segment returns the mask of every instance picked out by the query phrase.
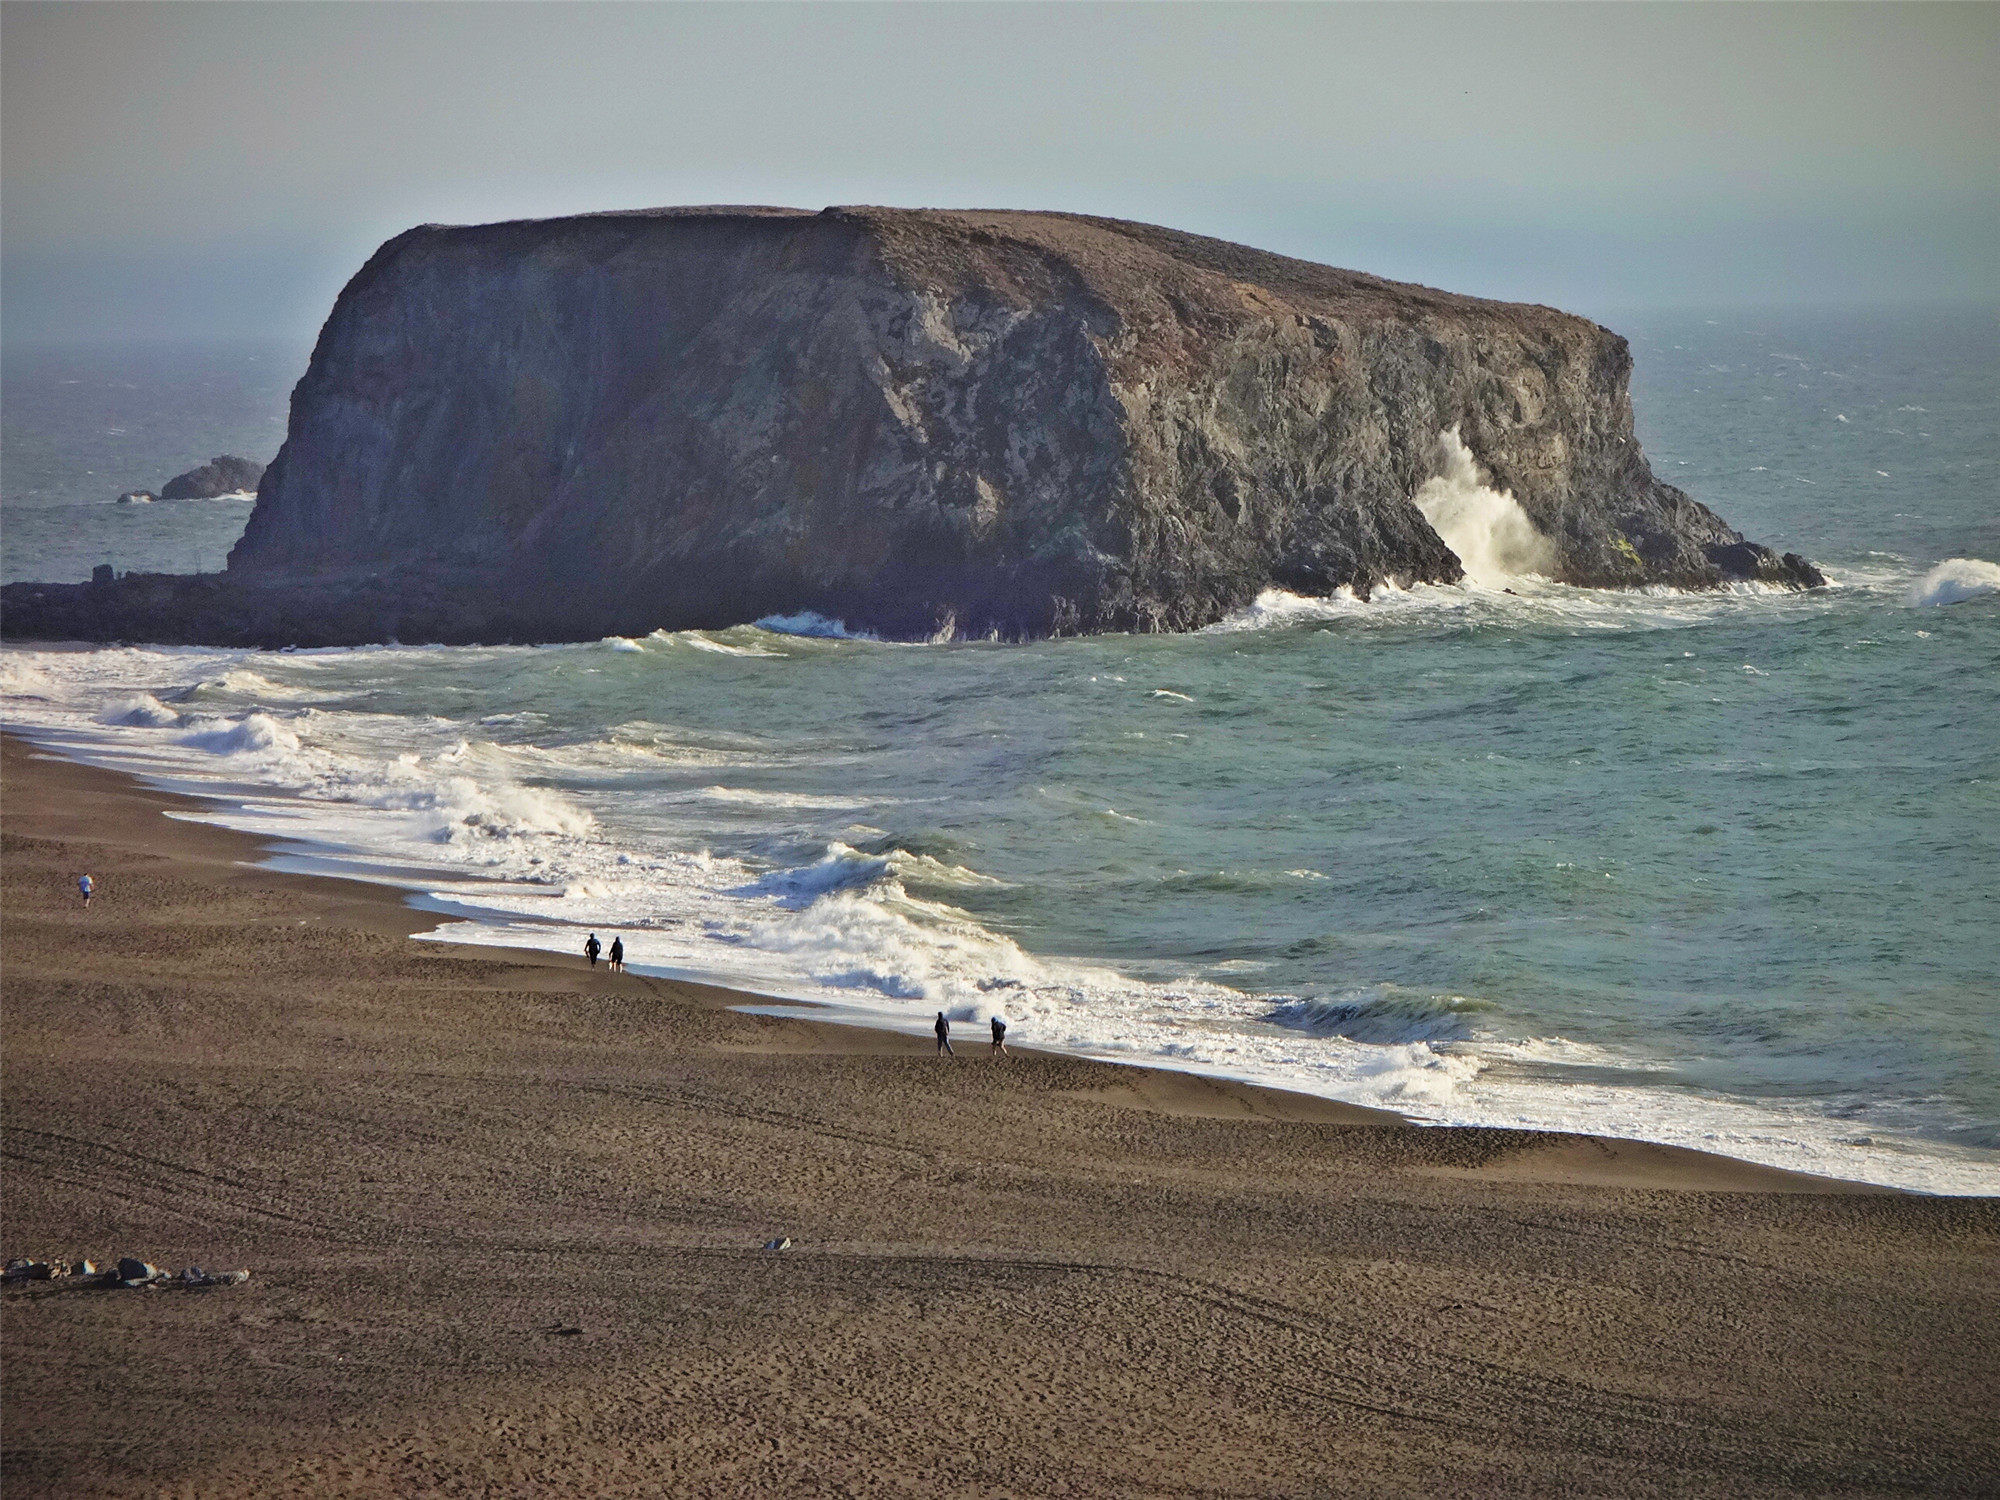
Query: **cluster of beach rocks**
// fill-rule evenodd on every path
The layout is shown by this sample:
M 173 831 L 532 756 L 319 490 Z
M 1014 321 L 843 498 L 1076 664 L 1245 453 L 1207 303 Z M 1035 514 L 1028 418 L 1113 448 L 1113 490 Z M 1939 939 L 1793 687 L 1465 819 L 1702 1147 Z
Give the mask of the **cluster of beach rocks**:
M 247 1281 L 251 1274 L 247 1269 L 213 1272 L 192 1265 L 177 1273 L 136 1257 L 125 1257 L 103 1268 L 89 1258 L 39 1260 L 19 1256 L 8 1261 L 0 1277 L 5 1283 L 75 1279 L 99 1286 L 138 1289 L 175 1287 L 190 1288 L 237 1285 Z

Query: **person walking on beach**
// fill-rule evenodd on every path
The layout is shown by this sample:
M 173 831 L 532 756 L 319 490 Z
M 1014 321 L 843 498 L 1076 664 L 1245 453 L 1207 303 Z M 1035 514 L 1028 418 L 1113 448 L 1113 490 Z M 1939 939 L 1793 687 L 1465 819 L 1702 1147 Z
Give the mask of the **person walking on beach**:
M 591 967 L 596 967 L 601 950 L 601 945 L 596 934 L 592 932 L 589 936 L 584 947 L 585 954 Z
M 933 1029 L 937 1039 L 937 1055 L 955 1055 L 949 1040 L 949 1023 L 944 1013 L 940 1010 L 937 1014 Z
M 608 954 L 609 967 L 612 972 L 624 972 L 624 947 L 621 936 L 614 935 Z
M 89 908 L 94 889 L 94 883 L 92 877 L 87 873 L 83 873 L 78 880 L 78 886 L 85 909 Z
M 1008 1024 L 996 1013 L 990 1020 L 992 1038 L 991 1049 L 995 1056 L 1006 1056 L 1005 1036 Z

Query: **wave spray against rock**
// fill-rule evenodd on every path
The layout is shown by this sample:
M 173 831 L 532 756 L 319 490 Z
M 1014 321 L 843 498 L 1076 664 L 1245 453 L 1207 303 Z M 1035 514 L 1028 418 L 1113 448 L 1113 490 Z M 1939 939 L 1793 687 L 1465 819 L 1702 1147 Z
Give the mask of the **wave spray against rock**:
M 1449 548 L 1458 556 L 1470 584 L 1497 589 L 1512 579 L 1530 574 L 1552 575 L 1556 556 L 1551 542 L 1537 531 L 1511 493 L 1494 489 L 1455 427 L 1439 434 L 1434 456 L 1439 474 L 1423 483 L 1413 498 L 1416 505 Z

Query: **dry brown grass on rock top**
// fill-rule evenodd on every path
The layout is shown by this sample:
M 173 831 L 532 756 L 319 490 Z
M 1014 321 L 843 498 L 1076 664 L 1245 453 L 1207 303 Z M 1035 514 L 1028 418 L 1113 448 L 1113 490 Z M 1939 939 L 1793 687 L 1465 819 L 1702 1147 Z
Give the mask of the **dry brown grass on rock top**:
M 409 916 L 381 894 L 244 868 L 246 841 L 157 817 L 158 800 L 95 772 L 29 760 L 8 740 L 0 885 L 6 1252 L 253 1267 L 248 1285 L 181 1295 L 33 1284 L 1 1299 L 7 1495 L 93 1494 L 1601 1495 L 1980 1493 L 2000 1464 L 1990 1391 L 2000 1387 L 2000 1224 L 1993 1204 L 1872 1194 L 1651 1191 L 1647 1183 L 1810 1185 L 1712 1159 L 1581 1139 L 1408 1129 L 1237 1086 L 1050 1057 L 930 1059 L 927 1041 L 729 1012 L 722 992 L 603 974 L 560 959 L 406 943 Z M 104 893 L 86 914 L 70 893 L 84 865 Z M 1564 1184 L 1586 1166 L 1624 1187 Z

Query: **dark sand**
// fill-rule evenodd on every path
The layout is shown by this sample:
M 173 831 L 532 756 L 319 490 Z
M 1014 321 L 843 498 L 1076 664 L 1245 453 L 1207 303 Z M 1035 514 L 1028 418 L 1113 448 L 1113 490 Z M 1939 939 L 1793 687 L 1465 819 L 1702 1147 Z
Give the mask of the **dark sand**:
M 581 960 L 407 942 L 422 921 L 385 890 L 254 870 L 252 840 L 159 815 L 176 801 L 113 775 L 40 757 L 4 740 L 3 1253 L 253 1268 L 248 1285 L 208 1291 L 110 1291 L 56 1282 L 9 1287 L 3 1298 L 5 1496 L 73 1495 L 1758 1496 L 2000 1492 L 2000 1203 L 1858 1191 L 1683 1151 L 1575 1137 L 1409 1128 L 1364 1111 L 1242 1086 L 1026 1053 L 996 1064 L 975 1036 L 942 1065 L 921 1039 L 729 1012 L 730 993 L 583 968 Z M 87 913 L 73 891 L 86 868 L 101 892 Z

